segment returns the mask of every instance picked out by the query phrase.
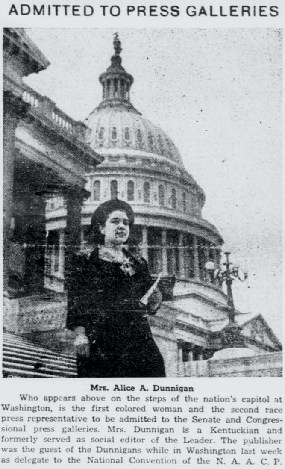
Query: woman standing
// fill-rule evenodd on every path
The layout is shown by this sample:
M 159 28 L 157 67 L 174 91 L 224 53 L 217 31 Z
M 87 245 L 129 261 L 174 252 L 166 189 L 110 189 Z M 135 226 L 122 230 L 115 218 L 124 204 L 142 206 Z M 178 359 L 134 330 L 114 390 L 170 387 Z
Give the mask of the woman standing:
M 126 248 L 126 244 L 129 237 L 130 229 L 134 222 L 134 215 L 131 207 L 126 202 L 118 200 L 111 200 L 102 204 L 95 210 L 91 222 L 91 227 L 95 248 L 90 257 L 78 256 L 69 280 L 69 307 L 67 327 L 76 331 L 75 345 L 77 350 L 78 377 L 165 377 L 165 372 L 163 358 L 154 340 L 148 323 L 147 314 L 154 314 L 161 303 L 161 295 L 157 289 L 151 296 L 146 307 L 140 301 L 153 284 L 146 261 L 141 257 L 130 254 Z

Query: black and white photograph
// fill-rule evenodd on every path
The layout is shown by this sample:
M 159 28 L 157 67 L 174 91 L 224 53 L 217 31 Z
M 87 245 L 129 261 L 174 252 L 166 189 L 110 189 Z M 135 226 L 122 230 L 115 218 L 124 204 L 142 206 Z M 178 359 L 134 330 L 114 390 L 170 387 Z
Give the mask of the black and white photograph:
M 4 378 L 140 378 L 190 378 L 282 377 L 282 53 L 283 31 L 271 28 L 174 28 L 98 28 L 25 28 L 5 27 L 3 31 L 3 233 L 3 294 L 4 298 L 2 374 Z

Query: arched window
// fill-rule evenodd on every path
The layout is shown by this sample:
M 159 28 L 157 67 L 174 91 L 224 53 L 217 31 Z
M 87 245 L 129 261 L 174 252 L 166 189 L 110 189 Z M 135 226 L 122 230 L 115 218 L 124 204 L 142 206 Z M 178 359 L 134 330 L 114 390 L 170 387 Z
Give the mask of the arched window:
M 99 134 L 98 132 L 98 137 L 101 141 L 104 137 L 104 129 L 105 131 L 104 127 L 100 127 Z
M 159 205 L 164 206 L 165 202 L 165 196 L 164 187 L 163 185 L 159 185 L 159 191 L 158 195 L 159 201 Z
M 134 199 L 134 182 L 130 180 L 129 182 L 128 180 L 127 189 L 127 200 L 129 201 L 133 201 Z
M 150 203 L 150 184 L 149 182 L 145 182 L 144 185 L 144 202 L 149 203 Z
M 137 129 L 136 133 L 138 144 L 139 142 L 139 146 L 142 142 L 142 134 L 140 129 Z
M 130 140 L 130 136 L 129 127 L 126 127 L 125 130 L 125 140 Z
M 182 202 L 183 212 L 186 212 L 187 208 L 186 197 L 186 193 L 183 193 L 182 196 Z
M 117 138 L 117 131 L 116 127 L 114 127 L 112 128 L 112 132 L 111 136 L 112 140 L 116 140 Z
M 117 199 L 118 197 L 118 182 L 117 180 L 113 180 L 112 179 L 110 188 L 111 190 L 111 199 Z
M 150 131 L 148 134 L 148 142 L 150 150 L 151 151 L 153 151 L 153 137 Z
M 93 185 L 93 189 L 92 194 L 93 201 L 99 201 L 100 199 L 100 182 L 101 181 L 98 180 L 94 181 Z
M 171 201 L 171 205 L 173 209 L 176 209 L 177 207 L 177 203 L 176 190 L 174 189 L 172 189 Z
M 164 152 L 164 148 L 162 138 L 160 134 L 159 133 L 158 138 L 159 150 L 162 155 Z

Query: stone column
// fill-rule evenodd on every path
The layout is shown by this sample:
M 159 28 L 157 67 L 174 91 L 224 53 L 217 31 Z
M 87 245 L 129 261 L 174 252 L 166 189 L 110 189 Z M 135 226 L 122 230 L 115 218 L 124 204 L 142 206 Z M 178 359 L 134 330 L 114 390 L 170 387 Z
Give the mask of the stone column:
M 147 226 L 143 226 L 142 229 L 142 255 L 145 260 L 148 261 L 148 235 Z
M 13 191 L 15 147 L 15 133 L 18 120 L 26 115 L 27 110 L 29 106 L 21 100 L 21 98 L 15 96 L 9 91 L 5 91 L 3 98 L 3 180 L 3 291 L 7 293 L 9 278 L 9 256 L 11 229 L 11 223 L 13 208 Z
M 202 361 L 204 358 L 203 353 L 204 351 L 202 347 L 201 346 L 198 354 L 198 361 Z
M 219 265 L 217 257 L 217 251 L 215 246 L 213 246 L 212 249 L 212 258 L 214 263 L 215 269 L 218 269 L 219 267 Z M 214 278 L 216 279 L 213 279 L 213 283 L 216 285 L 220 284 L 219 283 L 218 278 Z
M 45 264 L 46 234 L 46 216 L 45 218 L 46 210 L 46 201 L 44 195 L 35 193 L 30 193 L 27 201 L 29 209 L 25 216 L 26 220 L 26 224 L 25 241 L 26 245 L 25 256 L 25 267 L 24 282 L 26 291 L 32 293 L 38 293 L 42 292 L 44 286 Z
M 125 82 L 123 81 L 121 82 L 121 86 L 122 98 L 125 99 L 126 99 L 126 91 Z
M 205 257 L 207 263 L 210 259 L 209 251 L 210 249 L 208 244 L 206 244 L 204 250 L 205 248 Z
M 216 266 L 218 269 L 222 266 L 220 265 L 221 263 L 221 249 L 222 248 L 218 247 L 215 249 L 216 255 Z
M 65 234 L 64 230 L 61 229 L 59 232 L 59 272 L 62 277 L 64 276 L 65 264 Z
M 185 253 L 184 242 L 184 235 L 183 233 L 179 233 L 179 272 L 179 276 L 183 278 L 185 278 L 185 272 L 184 257 Z
M 162 272 L 163 276 L 167 276 L 168 275 L 167 260 L 167 233 L 166 229 L 163 229 L 162 232 Z
M 120 79 L 118 79 L 118 98 L 122 98 L 122 86 L 121 86 L 122 84 Z
M 183 361 L 183 341 L 179 339 L 178 338 L 177 345 L 177 371 L 178 377 L 184 377 L 185 375 L 185 364 Z
M 65 195 L 66 201 L 66 207 L 67 213 L 66 218 L 65 241 L 65 282 L 66 288 L 68 285 L 68 277 L 72 267 L 73 257 L 79 249 L 81 241 L 81 214 L 83 201 L 88 195 L 87 191 L 78 189 L 71 190 Z
M 114 79 L 111 79 L 110 82 L 110 92 L 108 98 L 114 98 L 115 96 L 115 92 Z
M 195 280 L 199 280 L 200 278 L 199 263 L 198 250 L 198 246 L 197 237 L 195 236 L 193 236 L 193 240 L 194 258 L 194 276 Z
M 215 247 L 213 245 L 212 249 L 213 255 L 213 261 L 216 269 L 217 267 L 218 269 L 217 258 L 217 252 Z
M 203 267 L 204 273 L 204 279 L 209 282 L 212 283 L 213 283 L 213 273 L 208 273 L 204 265 Z M 209 261 L 210 259 L 210 248 L 208 243 L 206 243 L 204 248 L 205 258 L 205 263 Z

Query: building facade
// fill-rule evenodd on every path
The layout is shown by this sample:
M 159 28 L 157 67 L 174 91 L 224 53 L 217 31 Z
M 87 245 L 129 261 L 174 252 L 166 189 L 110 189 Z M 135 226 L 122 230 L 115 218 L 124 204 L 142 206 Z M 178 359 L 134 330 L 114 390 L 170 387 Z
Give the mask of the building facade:
M 75 122 L 67 116 L 49 99 L 40 95 L 26 85 L 23 79 L 33 73 L 39 73 L 49 67 L 49 62 L 32 41 L 23 29 L 6 28 L 3 32 L 4 74 L 3 121 L 4 125 L 3 166 L 4 177 L 3 198 L 4 251 L 3 255 L 4 273 L 4 328 L 18 332 L 49 328 L 52 324 L 57 327 L 64 326 L 61 311 L 61 298 L 56 298 L 52 291 L 46 291 L 45 283 L 47 231 L 46 226 L 46 202 L 49 197 L 59 194 L 64 202 L 66 211 L 65 242 L 60 248 L 65 251 L 65 263 L 61 266 L 63 272 L 67 269 L 72 253 L 80 243 L 81 219 L 81 209 L 83 201 L 87 197 L 85 172 L 96 167 L 104 159 L 89 147 L 87 140 L 88 129 L 83 123 Z
M 147 261 L 154 279 L 161 271 L 164 301 L 158 313 L 150 319 L 154 336 L 163 354 L 168 376 L 173 377 L 216 375 L 210 362 L 223 347 L 223 332 L 228 323 L 229 313 L 227 298 L 217 278 L 207 272 L 205 264 L 212 260 L 216 269 L 220 268 L 223 239 L 216 227 L 203 218 L 202 213 L 205 197 L 203 190 L 185 169 L 179 150 L 163 130 L 149 121 L 131 104 L 131 88 L 134 78 L 122 67 L 121 44 L 117 34 L 114 39 L 114 51 L 109 68 L 98 77 L 102 88 L 102 101 L 90 114 L 84 123 L 74 121 L 55 106 L 51 100 L 38 94 L 23 82 L 23 76 L 44 69 L 49 64 L 23 30 L 5 30 L 4 90 L 8 97 L 12 90 L 24 112 L 17 110 L 9 135 L 13 138 L 4 142 L 7 179 L 4 204 L 7 210 L 4 264 L 6 271 L 6 308 L 4 325 L 7 331 L 40 337 L 40 332 L 50 333 L 48 346 L 62 347 L 72 353 L 71 342 L 59 343 L 65 328 L 67 296 L 65 285 L 65 274 L 69 267 L 69 256 L 77 247 L 89 254 L 88 233 L 92 214 L 99 204 L 115 197 L 129 202 L 135 213 L 135 224 L 128 248 L 139 250 Z M 236 322 L 243 337 L 244 349 L 258 356 L 280 351 L 282 346 L 262 317 L 236 312 Z M 27 68 L 27 54 L 38 61 L 23 71 L 23 63 Z M 14 44 L 24 50 L 24 56 L 15 51 Z M 254 365 L 250 372 L 254 377 Z
M 109 199 L 118 198 L 130 203 L 135 213 L 135 224 L 129 248 L 139 248 L 142 255 L 148 262 L 153 277 L 161 273 L 170 285 L 175 282 L 173 297 L 166 291 L 165 300 L 157 315 L 150 319 L 154 335 L 164 357 L 169 376 L 185 376 L 199 373 L 195 363 L 208 360 L 223 346 L 221 333 L 228 322 L 229 308 L 221 283 L 206 271 L 205 263 L 212 260 L 216 269 L 220 269 L 221 249 L 223 240 L 217 229 L 201 216 L 205 198 L 204 192 L 191 175 L 185 170 L 179 150 L 163 130 L 146 119 L 132 104 L 130 94 L 134 79 L 122 66 L 120 39 L 115 34 L 113 54 L 109 68 L 98 77 L 102 88 L 102 102 L 87 116 L 86 123 L 90 130 L 89 143 L 92 149 L 105 158 L 93 173 L 86 174 L 88 182 L 86 188 L 91 194 L 82 207 L 82 248 L 88 252 L 88 234 L 92 214 L 98 205 Z M 281 345 L 263 319 L 237 312 L 236 320 L 243 333 L 246 346 L 257 354 L 280 350 Z M 52 238 L 59 242 L 65 227 L 65 213 L 62 200 L 49 201 L 48 225 Z M 58 256 L 51 256 L 51 264 L 57 267 L 50 272 L 50 287 L 61 289 L 62 274 L 60 267 L 63 261 L 56 245 L 51 245 L 50 250 Z M 262 329 L 262 338 L 253 332 L 256 325 Z

